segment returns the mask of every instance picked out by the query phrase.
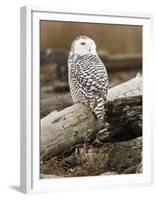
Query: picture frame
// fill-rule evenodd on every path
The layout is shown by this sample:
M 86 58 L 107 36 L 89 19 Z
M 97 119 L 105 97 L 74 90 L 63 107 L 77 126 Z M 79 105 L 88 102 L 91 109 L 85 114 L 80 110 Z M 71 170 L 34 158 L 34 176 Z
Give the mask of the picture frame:
M 150 185 L 152 184 L 152 174 L 153 170 L 152 165 L 152 156 L 153 152 L 152 137 L 152 125 L 151 118 L 152 120 L 151 104 L 147 103 L 151 101 L 152 78 L 149 66 L 152 61 L 152 24 L 153 16 L 150 14 L 128 13 L 100 11 L 91 11 L 56 9 L 26 6 L 21 8 L 21 85 L 21 136 L 21 143 L 20 150 L 21 154 L 20 159 L 20 185 L 21 191 L 25 193 L 50 192 L 75 191 L 93 189 L 104 189 L 114 187 L 139 186 Z M 113 24 L 134 25 L 139 25 L 143 27 L 143 174 L 106 176 L 81 177 L 50 179 L 40 179 L 40 110 L 40 105 L 39 101 L 40 97 L 40 84 L 39 79 L 40 69 L 40 33 L 39 26 L 40 20 L 47 20 L 79 22 L 89 22 Z

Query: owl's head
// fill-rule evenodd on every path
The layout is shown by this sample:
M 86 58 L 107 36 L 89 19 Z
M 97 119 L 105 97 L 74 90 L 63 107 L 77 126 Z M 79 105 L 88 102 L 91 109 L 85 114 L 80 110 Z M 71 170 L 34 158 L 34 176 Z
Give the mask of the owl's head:
M 92 39 L 87 36 L 80 36 L 76 38 L 73 42 L 71 48 L 71 53 L 77 55 L 75 54 L 80 55 L 82 56 L 87 54 L 96 55 L 96 45 L 94 41 Z

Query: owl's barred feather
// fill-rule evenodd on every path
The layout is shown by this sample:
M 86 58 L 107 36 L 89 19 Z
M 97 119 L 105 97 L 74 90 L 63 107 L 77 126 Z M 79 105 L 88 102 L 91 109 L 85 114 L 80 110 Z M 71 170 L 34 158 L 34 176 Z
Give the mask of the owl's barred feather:
M 83 103 L 90 107 L 92 110 L 96 115 L 98 119 L 102 121 L 104 118 L 105 112 L 104 103 L 106 102 L 108 90 L 108 77 L 106 69 L 96 52 L 96 48 L 95 44 L 93 40 L 86 36 L 81 36 L 74 41 L 72 45 L 68 61 L 69 81 L 70 90 L 73 101 L 73 103 Z M 84 46 L 82 46 L 83 44 L 84 42 Z

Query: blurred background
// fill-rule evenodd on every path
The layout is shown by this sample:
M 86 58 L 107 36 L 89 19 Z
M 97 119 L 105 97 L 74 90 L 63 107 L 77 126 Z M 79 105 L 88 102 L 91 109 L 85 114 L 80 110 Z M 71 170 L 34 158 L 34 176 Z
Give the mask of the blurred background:
M 80 35 L 86 35 L 92 38 L 95 42 L 97 46 L 97 51 L 101 59 L 104 63 L 107 69 L 109 75 L 110 87 L 112 87 L 120 83 L 128 80 L 136 76 L 137 72 L 142 73 L 142 27 L 140 26 L 123 25 L 105 24 L 70 22 L 44 21 L 40 21 L 40 76 L 41 92 L 40 90 L 41 118 L 42 118 L 54 110 L 58 111 L 68 106 L 72 105 L 71 97 L 69 92 L 68 79 L 68 73 L 67 62 L 71 44 L 76 37 Z

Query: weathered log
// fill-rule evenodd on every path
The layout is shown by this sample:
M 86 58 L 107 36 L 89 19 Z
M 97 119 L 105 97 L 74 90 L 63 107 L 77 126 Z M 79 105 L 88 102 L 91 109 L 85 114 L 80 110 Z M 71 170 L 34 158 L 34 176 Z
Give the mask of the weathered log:
M 115 140 L 119 137 L 120 138 L 124 137 L 127 135 L 126 139 L 136 137 L 141 135 L 141 124 L 142 114 L 141 110 L 142 106 L 142 79 L 139 75 L 137 77 L 115 87 L 109 90 L 108 101 L 105 105 L 106 109 L 106 117 L 108 124 L 103 124 L 99 122 L 89 108 L 82 104 L 76 104 L 61 111 L 55 113 L 51 113 L 47 116 L 41 120 L 41 159 L 46 160 L 53 156 L 58 155 L 71 150 L 75 145 L 86 142 L 84 140 L 93 140 L 97 137 L 99 141 L 103 142 L 111 140 Z M 98 133 L 99 130 L 103 128 L 104 126 L 104 131 Z M 119 136 L 123 133 L 123 135 Z
M 69 156 L 61 158 L 56 157 L 51 159 L 41 166 L 41 173 L 48 174 L 43 177 L 46 178 L 51 174 L 62 177 L 63 176 L 67 176 L 71 177 L 76 176 L 107 175 L 123 174 L 138 173 L 142 173 L 142 137 L 137 137 L 137 138 L 130 140 L 122 142 L 112 143 L 104 143 L 101 147 L 97 148 L 90 145 L 87 150 L 85 147 L 80 147 Z
M 140 69 L 142 65 L 142 55 L 139 53 L 136 53 L 132 54 L 122 54 L 124 55 L 120 54 L 109 54 L 105 57 L 103 57 L 103 63 L 105 59 L 106 66 L 110 66 L 110 71 L 118 71 L 129 70 Z
M 106 114 L 108 125 L 106 125 L 106 128 L 96 134 L 96 138 L 101 142 L 110 142 L 126 140 L 134 138 L 142 135 L 142 96 L 129 96 L 131 97 L 126 97 L 118 98 L 112 101 L 107 102 L 106 107 Z

